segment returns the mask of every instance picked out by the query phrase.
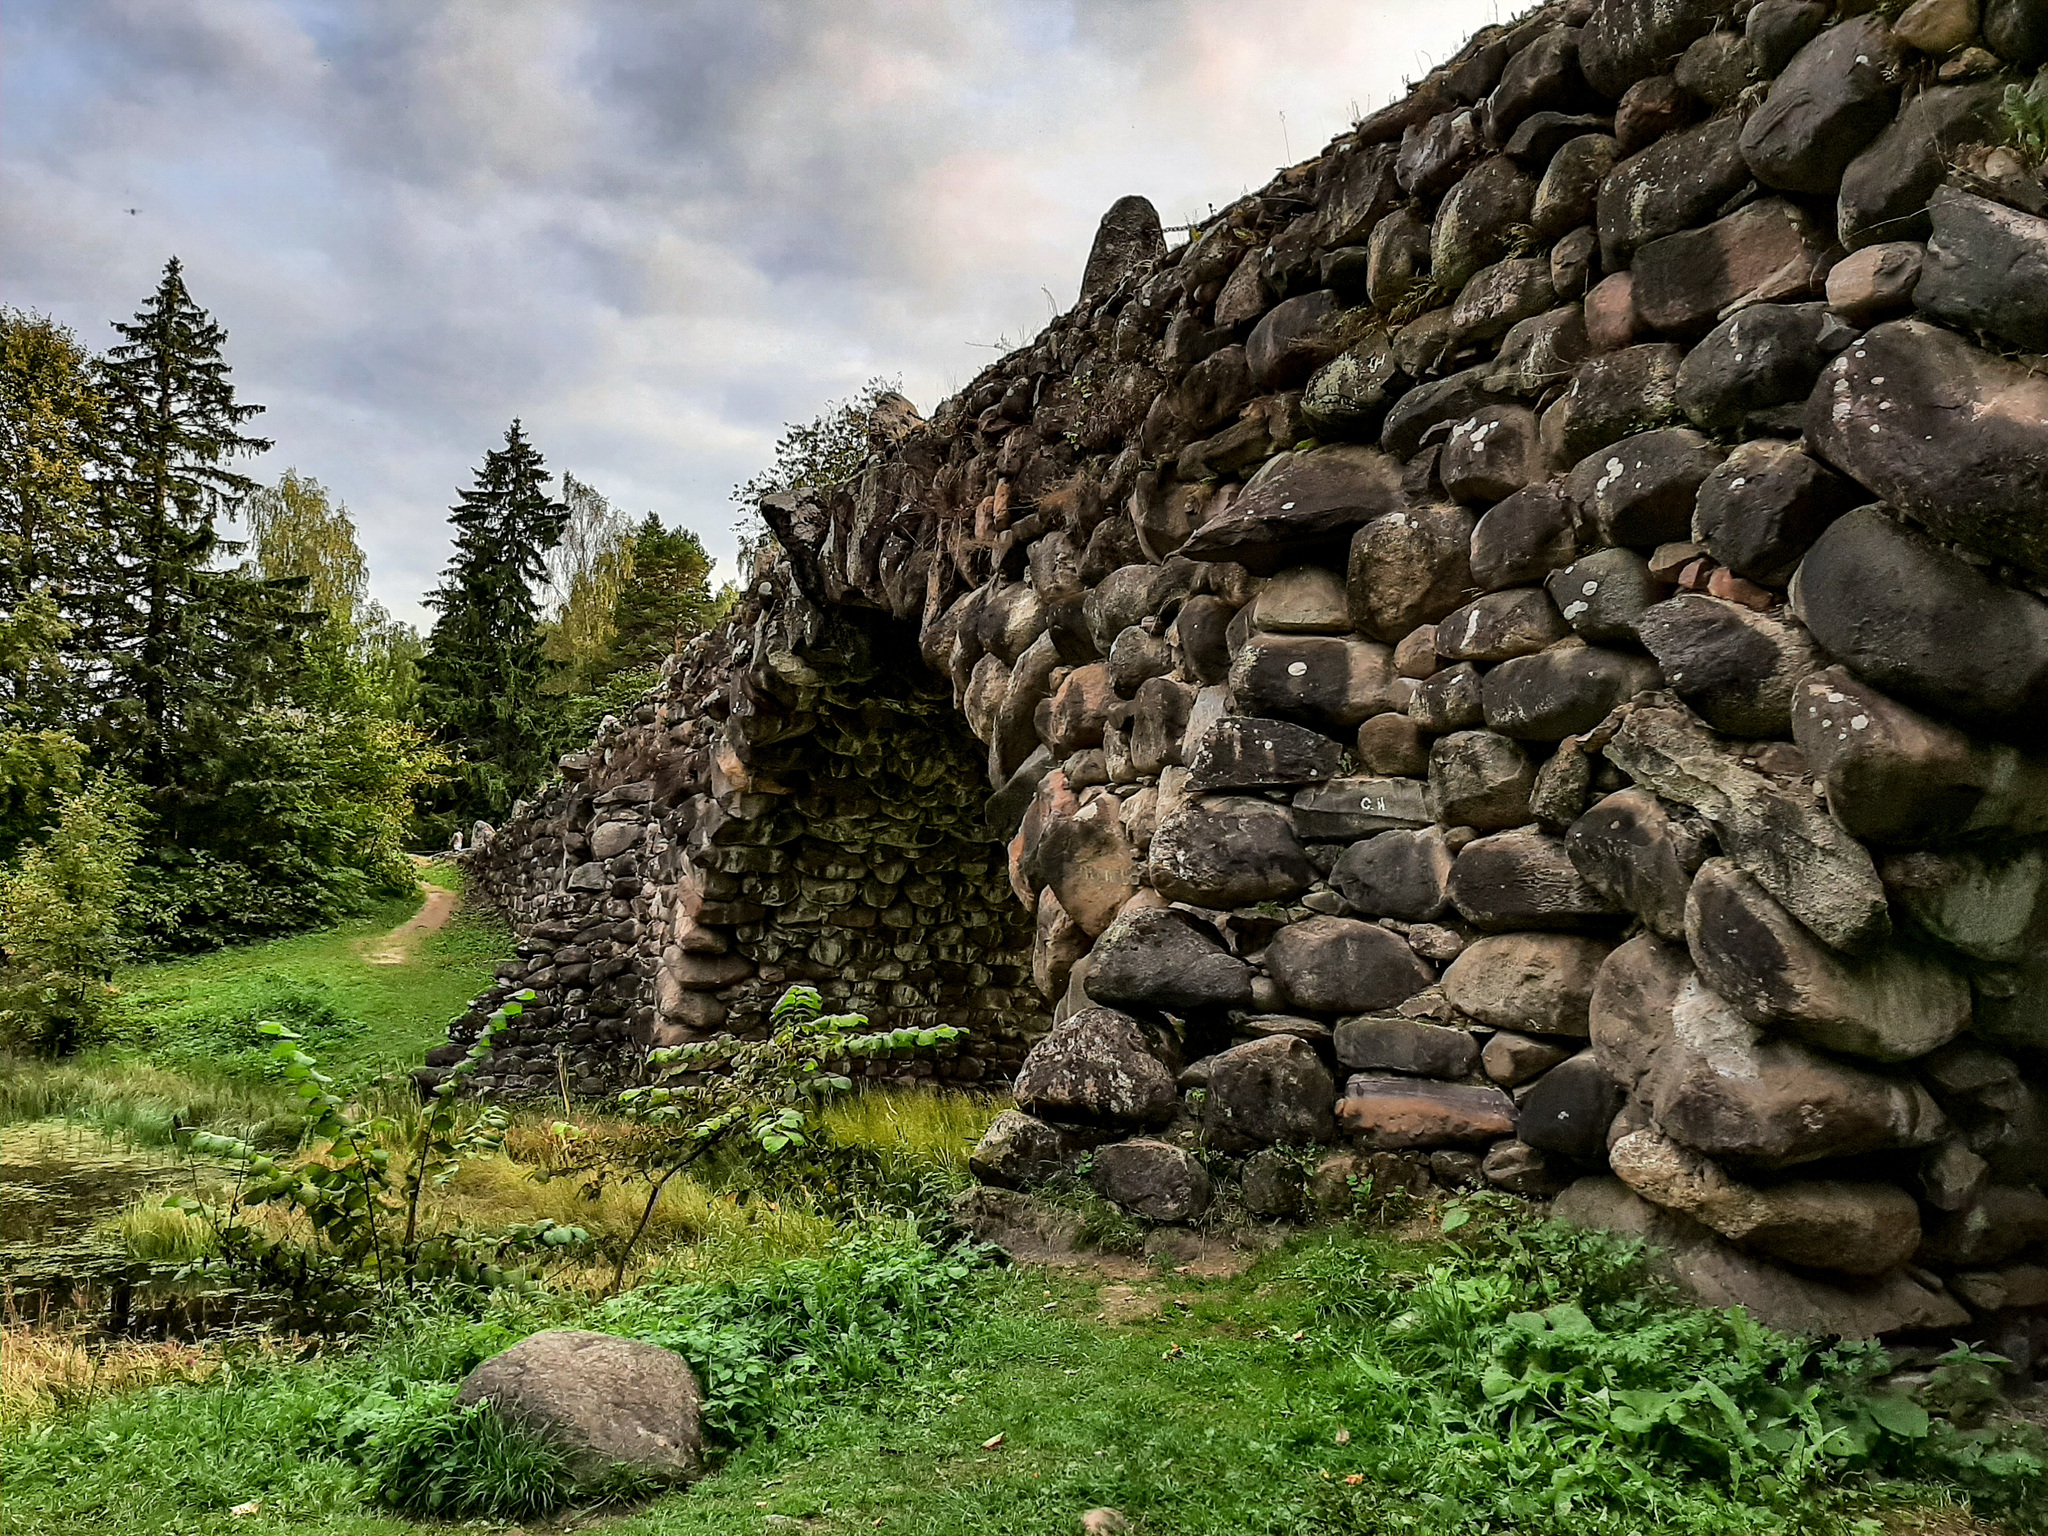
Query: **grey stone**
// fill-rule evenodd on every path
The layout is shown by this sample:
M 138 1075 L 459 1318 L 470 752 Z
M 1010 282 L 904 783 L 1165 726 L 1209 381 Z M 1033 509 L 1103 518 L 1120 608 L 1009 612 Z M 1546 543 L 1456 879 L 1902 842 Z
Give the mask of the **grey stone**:
M 1390 830 L 1427 826 L 1431 819 L 1426 800 L 1426 784 L 1414 778 L 1343 777 L 1297 791 L 1293 801 L 1293 819 L 1298 835 L 1319 841 L 1350 840 Z
M 2029 1186 L 1991 1185 L 1968 1208 L 1943 1215 L 1927 1225 L 1918 1259 L 1948 1267 L 1976 1267 L 2001 1263 L 2048 1237 L 2048 1196 Z
M 1093 1155 L 1091 1182 L 1100 1195 L 1135 1215 L 1151 1221 L 1169 1224 L 1191 1222 L 1208 1209 L 1214 1189 L 1205 1169 L 1192 1154 L 1163 1140 L 1141 1138 L 1100 1148 Z
M 1581 878 L 1569 860 L 1561 838 L 1537 832 L 1509 831 L 1486 836 L 1464 846 L 1454 863 L 1449 888 L 1454 906 L 1473 926 L 1487 932 L 1521 929 L 1573 928 L 1608 917 L 1615 911 L 1605 897 Z
M 1430 235 L 1429 224 L 1404 207 L 1386 216 L 1374 228 L 1368 242 L 1368 293 L 1373 306 L 1384 312 L 1397 306 L 1413 288 L 1428 280 Z
M 1089 955 L 1083 988 L 1095 1003 L 1173 1009 L 1245 1007 L 1251 1000 L 1250 973 L 1243 963 L 1228 953 L 1207 926 L 1171 908 L 1126 912 L 1104 932 Z
M 1278 1220 L 1291 1219 L 1300 1214 L 1304 1201 L 1305 1173 L 1296 1160 L 1281 1150 L 1268 1148 L 1247 1158 L 1240 1175 L 1241 1198 L 1250 1214 Z
M 1476 1039 L 1466 1030 L 1397 1017 L 1363 1017 L 1341 1021 L 1334 1032 L 1334 1047 L 1339 1063 L 1355 1069 L 1390 1071 L 1409 1075 L 1446 1079 L 1469 1077 L 1478 1064 L 1480 1053 Z
M 1678 84 L 1717 110 L 1734 106 L 1758 75 L 1755 53 L 1745 37 L 1732 32 L 1714 32 L 1694 41 L 1680 58 L 1673 72 Z
M 683 1357 L 653 1344 L 579 1330 L 547 1330 L 535 1334 L 472 1369 L 454 1398 L 459 1409 L 489 1401 L 501 1416 L 568 1454 L 573 1478 L 585 1490 L 599 1490 L 619 1475 L 666 1484 L 685 1483 L 701 1469 L 703 1392 Z
M 1541 651 L 1571 634 L 1568 626 L 1547 593 L 1540 588 L 1518 588 L 1487 594 L 1441 617 L 1437 625 L 1436 648 L 1439 656 L 1451 661 L 1503 661 Z
M 1014 1093 L 1023 1112 L 1042 1120 L 1104 1126 L 1159 1126 L 1171 1119 L 1180 1102 L 1173 1074 L 1152 1037 L 1131 1017 L 1108 1007 L 1093 1007 L 1077 1013 L 1056 1026 L 1033 1046 L 1018 1072 Z M 1091 982 L 1097 981 L 1096 967 L 1091 966 Z
M 1438 735 L 1480 727 L 1484 722 L 1481 675 L 1471 663 L 1459 662 L 1437 672 L 1418 685 L 1409 705 L 1409 717 L 1421 730 Z
M 1474 584 L 1488 592 L 1545 580 L 1550 571 L 1570 563 L 1578 552 L 1578 524 L 1575 510 L 1557 485 L 1534 485 L 1505 498 L 1479 518 L 1471 537 L 1469 567 Z
M 1643 613 L 1669 590 L 1653 578 L 1644 556 L 1629 548 L 1612 546 L 1597 550 L 1551 573 L 1545 584 L 1555 604 L 1576 633 L 1585 640 L 1629 642 L 1637 639 L 1636 626 Z
M 1540 1040 L 1511 1031 L 1499 1031 L 1489 1039 L 1481 1055 L 1481 1062 L 1486 1075 L 1502 1087 L 1511 1089 L 1538 1077 L 1574 1054 L 1572 1046 L 1552 1040 Z
M 1513 658 L 1487 671 L 1482 682 L 1482 704 L 1487 729 L 1521 740 L 1554 741 L 1592 730 L 1619 704 L 1659 684 L 1658 667 L 1637 656 L 1596 646 L 1561 645 L 1535 655 Z M 1789 688 L 1786 709 L 1789 723 Z
M 1493 367 L 1486 374 L 1487 386 L 1497 394 L 1522 398 L 1535 398 L 1571 378 L 1576 367 L 1591 354 L 1580 304 L 1570 303 L 1515 325 L 1501 341 Z M 1559 252 L 1566 250 L 1568 241 L 1553 249 L 1553 287 L 1558 281 Z
M 1081 284 L 1081 300 L 1083 305 L 1112 291 L 1130 272 L 1164 255 L 1166 247 L 1159 217 L 1152 203 L 1140 195 L 1120 197 L 1103 216 L 1092 244 Z
M 1739 1182 L 1711 1161 L 1655 1131 L 1636 1131 L 1618 1140 L 1609 1155 L 1614 1171 L 1639 1194 L 1666 1209 L 1681 1212 L 1741 1246 L 1789 1263 L 1854 1275 L 1881 1275 L 1911 1259 L 1921 1239 L 1919 1209 L 1911 1196 L 1896 1186 L 1865 1181 L 1791 1180 L 1760 1187 Z
M 1808 409 L 1807 432 L 1812 450 L 1887 502 L 1908 512 L 1936 535 L 2007 560 L 2039 576 L 2048 575 L 2048 530 L 2036 513 L 2048 493 L 2048 379 L 1973 346 L 1951 332 L 1918 320 L 1902 320 L 1875 327 L 1825 369 Z
M 1376 714 L 1406 708 L 1411 685 L 1396 675 L 1390 646 L 1348 637 L 1292 635 L 1257 636 L 1248 641 L 1234 657 L 1229 679 L 1230 701 L 1237 712 L 1292 722 L 1348 735 L 1360 722 Z
M 1444 979 L 1445 996 L 1460 1012 L 1490 1028 L 1537 1035 L 1586 1038 L 1589 1032 L 1588 1012 L 1595 985 L 1610 949 L 1605 942 L 1577 935 L 1546 933 L 1510 933 L 1485 936 L 1474 941 L 1447 970 Z
M 1840 186 L 1838 232 L 1842 244 L 1852 251 L 1879 241 L 1926 241 L 1932 229 L 1927 210 L 1961 145 L 1982 140 L 1994 124 L 2002 91 L 1995 83 L 1926 89 L 1911 99 L 1892 122 L 1848 165 Z
M 1640 248 L 1633 267 L 1635 308 L 1643 323 L 1653 330 L 1680 335 L 1700 335 L 1722 320 L 1734 306 L 1816 297 L 1823 291 L 1832 245 L 1832 234 L 1821 231 L 1797 205 L 1779 197 L 1749 204 L 1705 227 L 1665 236 Z
M 1395 171 L 1400 189 L 1413 198 L 1431 198 L 1448 190 L 1458 177 L 1459 168 L 1479 146 L 1481 136 L 1476 115 L 1467 109 L 1444 112 L 1424 122 L 1411 124 L 1403 134 Z
M 1514 1132 L 1514 1104 L 1505 1093 L 1494 1087 L 1443 1083 L 1431 1079 L 1378 1074 L 1359 1074 L 1350 1078 L 1336 1108 L 1338 1130 L 1366 1149 L 1486 1145 Z
M 1422 383 L 1404 393 L 1388 412 L 1379 438 L 1383 450 L 1405 461 L 1419 453 L 1423 437 L 1442 424 L 1464 419 L 1499 401 L 1487 389 L 1492 371 L 1484 366 L 1477 366 Z
M 2030 835 L 2048 829 L 2048 757 L 2006 744 L 1977 740 L 1956 727 L 1911 710 L 1842 668 L 1830 668 L 1805 680 L 1794 703 L 1794 734 L 1836 819 L 1858 837 L 1882 844 L 1916 846 L 1987 831 Z
M 1723 851 L 1758 879 L 1789 911 L 1832 948 L 1853 951 L 1889 935 L 1889 907 L 1869 852 L 1808 798 L 1788 791 L 1761 773 L 1745 767 L 1715 737 L 1676 708 L 1637 708 L 1630 712 L 1605 750 L 1608 757 L 1641 786 L 1666 800 L 1695 809 L 1716 829 Z
M 1643 933 L 1616 947 L 1601 964 L 1588 1005 L 1588 1032 L 1591 1044 L 1607 1073 L 1626 1089 L 1645 1100 L 1653 1086 L 1650 1074 L 1674 1034 L 1674 1013 L 1681 995 L 1699 992 L 1700 985 L 1682 943 L 1671 943 Z
M 1332 554 L 1347 549 L 1354 529 L 1402 506 L 1399 465 L 1380 452 L 1361 446 L 1342 444 L 1290 455 L 1256 478 L 1226 512 L 1203 523 L 1178 552 L 1190 560 L 1235 562 L 1258 574 L 1270 574 L 1293 564 L 1326 562 Z
M 1444 447 L 1438 470 L 1446 492 L 1459 501 L 1493 503 L 1545 478 L 1537 415 L 1527 406 L 1494 404 L 1455 424 Z
M 2022 68 L 2037 68 L 2048 61 L 2048 19 L 2031 0 L 1983 0 L 1982 34 L 1987 45 L 2002 58 Z
M 1777 76 L 1829 21 L 1829 7 L 1818 0 L 1759 0 L 1746 18 L 1744 32 L 1761 75 L 1765 78 Z
M 1991 334 L 2031 352 L 2048 348 L 2048 220 L 1946 186 L 1936 189 L 1929 204 L 1932 225 L 1922 275 L 1912 299 L 1922 309 L 1963 329 Z
M 1820 304 L 1758 304 L 1747 307 L 1720 324 L 1686 354 L 1677 378 L 1676 401 L 1688 419 L 1704 430 L 1725 435 L 1739 431 L 1751 416 L 1808 399 L 1826 364 L 1854 339 L 1856 333 Z
M 1209 1145 L 1221 1151 L 1239 1151 L 1261 1146 L 1317 1144 L 1334 1138 L 1335 1081 L 1313 1048 L 1296 1037 L 1274 1036 L 1233 1047 L 1213 1057 L 1202 1117 L 1204 1136 Z
M 1578 53 L 1581 34 L 1575 27 L 1556 27 L 1542 33 L 1508 60 L 1497 86 L 1487 98 L 1482 111 L 1482 127 L 1490 143 L 1502 144 L 1529 115 L 1542 112 L 1573 112 L 1588 106 L 1594 101 L 1579 70 Z
M 1655 796 L 1635 787 L 1608 794 L 1574 823 L 1566 837 L 1567 854 L 1584 879 L 1619 907 L 1635 914 L 1651 931 L 1671 940 L 1683 939 L 1686 901 L 1693 877 L 1711 847 L 1712 838 L 1698 821 L 1676 819 Z
M 1345 752 L 1338 743 L 1307 728 L 1283 722 L 1242 716 L 1228 716 L 1216 722 L 1203 737 L 1192 764 L 1187 786 L 1190 792 L 1299 785 L 1326 780 L 1334 775 Z
M 1528 820 L 1529 795 L 1534 783 L 1535 767 L 1524 748 L 1508 738 L 1486 731 L 1462 731 L 1444 737 L 1431 748 L 1428 801 L 1436 819 L 1446 825 L 1472 827 L 1483 831 L 1518 826 Z
M 1393 352 L 1392 338 L 1383 330 L 1373 330 L 1321 367 L 1309 379 L 1300 402 L 1304 417 L 1324 438 L 1366 441 L 1376 438 L 1388 407 L 1397 396 L 1402 377 Z
M 1676 388 L 1683 352 L 1671 343 L 1648 343 L 1594 357 L 1579 366 L 1566 393 L 1544 412 L 1542 427 L 1544 443 L 1553 463 L 1574 463 L 1620 439 L 1665 424 L 1677 416 Z
M 1609 99 L 1620 97 L 1635 82 L 1656 73 L 1696 39 L 1712 30 L 1723 8 L 1711 0 L 1596 0 L 1590 17 L 1584 25 L 1580 47 L 1580 66 L 1589 85 Z
M 1565 142 L 1551 158 L 1537 186 L 1530 212 L 1530 224 L 1539 237 L 1555 242 L 1577 228 L 1594 223 L 1601 186 L 1620 160 L 1620 146 L 1612 136 L 1602 132 L 1582 134 Z M 1558 269 L 1554 260 L 1552 268 L 1553 289 L 1562 297 L 1576 297 L 1583 287 L 1572 293 L 1560 289 L 1556 281 Z
M 1736 574 L 1765 585 L 1782 586 L 1789 581 L 1800 560 L 1831 523 L 1862 500 L 1860 488 L 1823 465 L 1792 442 L 1761 440 L 1739 444 L 1700 486 L 1693 514 L 1691 539 Z
M 1005 1110 L 996 1116 L 969 1156 L 970 1171 L 983 1183 L 1014 1189 L 1026 1189 L 1058 1176 L 1071 1167 L 1080 1151 L 1066 1132 L 1017 1110 Z
M 1551 1199 L 1565 1189 L 1569 1176 L 1561 1170 L 1559 1159 L 1519 1139 L 1508 1139 L 1489 1148 L 1482 1162 L 1482 1173 L 1487 1182 L 1509 1193 L 1535 1199 Z
M 1443 199 L 1431 228 L 1431 279 L 1445 290 L 1458 290 L 1483 267 L 1500 258 L 1510 245 L 1515 227 L 1527 224 L 1536 186 L 1527 172 L 1506 156 L 1495 156 L 1483 161 L 1465 174 Z
M 2000 582 L 1871 506 L 1843 516 L 1821 535 L 1801 566 L 1794 588 L 1796 610 L 1822 647 L 1873 685 L 1902 699 L 2000 735 L 2041 736 L 2048 726 L 2048 603 Z
M 1615 109 L 1614 130 L 1622 155 L 1634 155 L 1670 134 L 1680 131 L 1700 117 L 1701 103 L 1677 83 L 1673 74 L 1661 73 L 1638 80 L 1624 92 Z
M 1394 512 L 1361 528 L 1351 541 L 1347 586 L 1352 624 L 1361 632 L 1388 643 L 1400 640 L 1420 624 L 1435 622 L 1459 606 L 1473 589 L 1468 557 L 1475 516 L 1462 508 L 1444 505 Z
M 1693 882 L 1686 913 L 1687 941 L 1694 963 L 1705 982 L 1752 1022 L 1792 1034 L 1821 1049 L 1890 1063 L 1920 1057 L 1958 1035 L 1970 1023 L 1972 999 L 1967 981 L 1931 958 L 1889 947 L 1853 959 L 1841 956 L 1812 937 L 1754 879 L 1727 859 L 1708 859 Z
M 1724 453 L 1694 429 L 1673 427 L 1638 434 L 1601 449 L 1577 463 L 1566 480 L 1566 493 L 1608 544 L 1648 548 L 1688 537 L 1698 487 L 1721 464 Z
M 1647 609 L 1638 620 L 1637 635 L 1656 660 L 1669 687 L 1715 729 L 1736 737 L 1762 738 L 1790 737 L 1793 689 L 1822 662 L 1804 630 L 1741 605 L 1697 593 L 1683 593 Z
M 1557 1199 L 1553 1215 L 1568 1224 L 1640 1238 L 1653 1249 L 1658 1269 L 1704 1307 L 1740 1306 L 1768 1326 L 1794 1332 L 1862 1338 L 1926 1329 L 1954 1328 L 1966 1322 L 1969 1314 L 1944 1293 L 1929 1290 L 1896 1270 L 1874 1284 L 1846 1287 L 1798 1275 L 1743 1253 L 1699 1223 L 1649 1203 L 1612 1176 L 1579 1179 Z
M 1387 917 L 1410 923 L 1435 923 L 1449 908 L 1448 883 L 1453 854 L 1439 830 L 1433 827 L 1414 831 L 1398 830 L 1383 832 L 1353 844 L 1340 858 L 1330 874 L 1331 884 L 1353 909 L 1369 917 Z
M 1909 914 L 1915 927 L 1939 944 L 1972 959 L 1994 964 L 2018 964 L 2043 948 L 2048 935 L 2048 847 L 2035 843 L 1984 850 L 1968 849 L 1892 855 L 1880 870 L 1896 906 Z
M 1835 265 L 1829 273 L 1826 288 L 1828 306 L 1857 325 L 1869 324 L 1878 317 L 1912 307 L 1914 293 L 1923 272 L 1925 251 L 1921 243 L 1893 241 L 1864 246 Z
M 1326 289 L 1283 300 L 1261 318 L 1246 340 L 1246 356 L 1254 387 L 1262 391 L 1296 388 L 1355 341 L 1365 329 L 1366 313 L 1349 311 L 1336 293 Z
M 1132 762 L 1141 776 L 1156 776 L 1167 767 L 1182 764 L 1183 744 L 1196 689 L 1160 676 L 1147 681 L 1138 688 L 1131 713 L 1130 746 Z
M 1751 180 L 1739 146 L 1744 119 L 1730 115 L 1663 137 L 1620 163 L 1599 187 L 1596 214 L 1603 264 L 1609 272 L 1626 271 L 1635 252 L 1653 240 L 1707 223 Z
M 1265 965 L 1292 1006 L 1314 1013 L 1358 1013 L 1393 1007 L 1434 982 L 1435 974 L 1398 935 L 1376 925 L 1345 918 L 1318 916 L 1285 926 L 1267 947 Z
M 1592 1051 L 1584 1051 L 1540 1077 L 1518 1103 L 1516 1135 L 1524 1144 L 1585 1163 L 1601 1161 L 1605 1152 L 1608 1128 L 1623 1104 L 1624 1092 L 1600 1065 Z
M 1364 722 L 1359 729 L 1355 746 L 1361 765 L 1370 775 L 1426 778 L 1429 743 L 1420 725 L 1408 715 L 1385 714 Z
M 1799 51 L 1773 84 L 1761 108 L 1749 117 L 1741 138 L 1742 152 L 1756 178 L 1767 186 L 1800 193 L 1835 194 L 1850 162 L 1893 118 L 1899 95 L 1901 50 L 1882 18 L 1863 15 L 1824 31 Z

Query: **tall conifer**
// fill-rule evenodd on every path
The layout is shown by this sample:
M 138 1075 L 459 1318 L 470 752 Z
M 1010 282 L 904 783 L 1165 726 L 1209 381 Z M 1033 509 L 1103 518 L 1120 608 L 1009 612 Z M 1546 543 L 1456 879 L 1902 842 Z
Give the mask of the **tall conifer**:
M 501 816 L 511 798 L 535 782 L 546 767 L 536 715 L 545 669 L 539 593 L 547 573 L 546 555 L 561 539 L 569 509 L 549 494 L 550 474 L 516 418 L 501 449 L 491 451 L 450 516 L 457 544 L 439 585 L 425 602 L 439 613 L 419 668 L 422 710 L 444 744 L 462 753 L 460 788 L 438 808 L 459 818 Z

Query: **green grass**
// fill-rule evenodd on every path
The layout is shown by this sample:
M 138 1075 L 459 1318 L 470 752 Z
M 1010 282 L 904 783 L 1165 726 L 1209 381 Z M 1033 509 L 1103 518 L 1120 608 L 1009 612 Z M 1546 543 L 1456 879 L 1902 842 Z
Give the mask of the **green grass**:
M 326 1070 L 348 1085 L 419 1063 L 426 1050 L 446 1040 L 447 1023 L 490 983 L 494 966 L 510 949 L 511 938 L 495 920 L 461 911 L 440 931 L 416 936 L 406 964 L 370 965 L 361 951 L 419 911 L 420 900 L 389 903 L 329 929 L 168 962 L 130 967 L 120 973 L 121 1015 L 114 1039 L 60 1061 L 8 1060 L 0 1077 L 0 1124 L 57 1117 L 83 1120 L 143 1145 L 165 1145 L 175 1122 L 248 1135 L 291 1108 L 290 1096 L 265 1079 L 270 1042 L 256 1031 L 268 1019 L 286 1023 L 309 1040 Z M 447 885 L 460 875 L 446 866 L 428 865 L 430 883 Z
M 1963 1433 L 1858 1384 L 1882 1363 L 1866 1348 L 1830 1354 L 1724 1313 L 1694 1311 L 1647 1289 L 1631 1251 L 1607 1239 L 1487 1219 L 1451 1243 L 1404 1245 L 1355 1230 L 1306 1237 L 1236 1279 L 1204 1281 L 1164 1272 L 1132 1289 L 1157 1301 L 1157 1316 L 1125 1326 L 1101 1321 L 1100 1281 L 1083 1275 L 971 1269 L 900 1235 L 712 1284 L 653 1284 L 605 1304 L 498 1303 L 476 1319 L 452 1311 L 399 1317 L 368 1347 L 306 1362 L 254 1355 L 206 1385 L 167 1387 L 52 1421 L 0 1448 L 0 1532 L 54 1536 L 309 1532 L 335 1536 L 416 1531 L 377 1502 L 428 1484 L 459 1501 L 468 1477 L 509 1507 L 503 1450 L 444 1429 L 448 1385 L 475 1363 L 540 1325 L 588 1326 L 659 1342 L 689 1357 L 707 1384 L 715 1470 L 698 1485 L 605 1522 L 616 1536 L 707 1536 L 770 1529 L 768 1514 L 819 1532 L 887 1531 L 925 1536 L 1066 1536 L 1089 1507 L 1118 1508 L 1140 1531 L 1192 1536 L 1464 1536 L 1604 1536 L 1877 1533 L 1880 1516 L 1978 1500 L 2016 1530 L 2040 1530 L 2041 1460 L 2018 1443 Z

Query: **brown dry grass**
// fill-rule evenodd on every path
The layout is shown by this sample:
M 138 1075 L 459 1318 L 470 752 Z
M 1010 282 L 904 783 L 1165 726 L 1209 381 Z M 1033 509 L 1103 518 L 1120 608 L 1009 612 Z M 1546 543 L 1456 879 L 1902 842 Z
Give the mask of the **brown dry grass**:
M 0 1323 L 0 1437 L 13 1433 L 35 1420 L 59 1411 L 161 1384 L 205 1382 L 221 1369 L 220 1356 L 178 1341 L 109 1340 L 89 1329 L 68 1324 L 11 1318 Z

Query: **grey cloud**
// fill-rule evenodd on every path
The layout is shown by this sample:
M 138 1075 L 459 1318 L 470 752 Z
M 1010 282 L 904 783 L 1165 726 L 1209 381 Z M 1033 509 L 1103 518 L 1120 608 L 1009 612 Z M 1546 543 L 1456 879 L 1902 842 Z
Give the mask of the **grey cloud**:
M 1264 180 L 1288 148 L 1299 159 L 1419 67 L 1416 48 L 1441 56 L 1492 10 L 1486 0 L 1420 6 L 1394 0 L 683 0 L 16 0 L 0 70 L 0 190 L 11 213 L 0 233 L 0 299 L 57 313 L 97 346 L 148 290 L 165 255 L 183 256 L 196 294 L 228 324 L 237 379 L 279 445 L 260 472 L 293 464 L 333 485 L 358 513 L 382 598 L 407 611 L 443 560 L 445 506 L 513 414 L 523 416 L 551 461 L 730 550 L 728 488 L 759 468 L 780 428 L 884 373 L 928 407 L 994 355 L 980 343 L 1027 338 L 1072 293 L 1097 215 L 1117 194 L 1144 190 L 1177 222 Z

